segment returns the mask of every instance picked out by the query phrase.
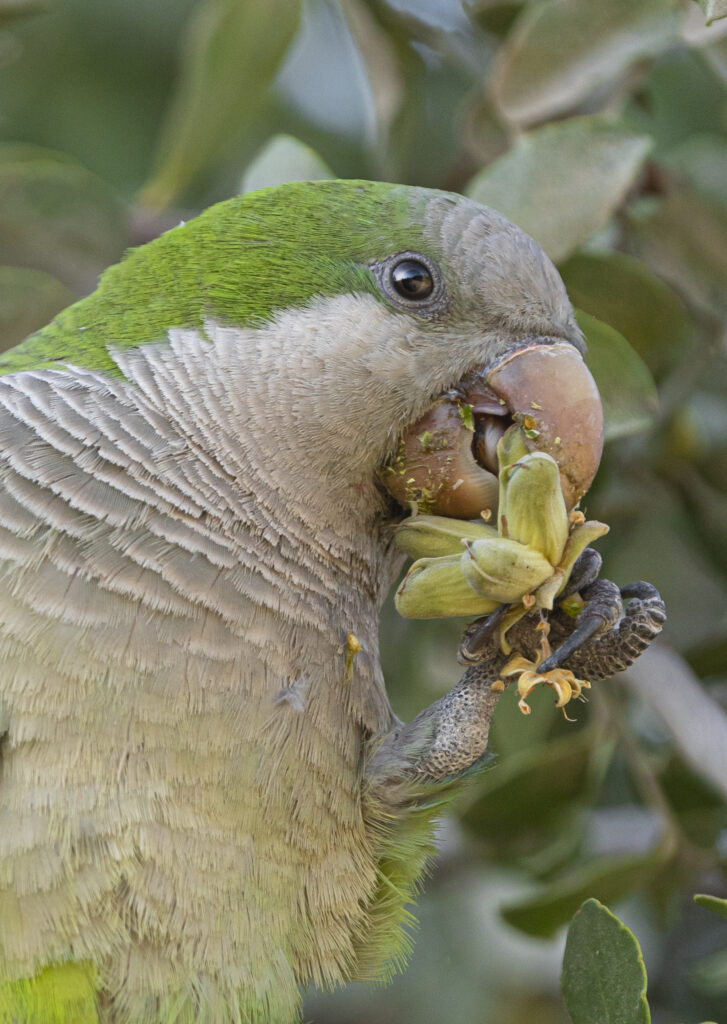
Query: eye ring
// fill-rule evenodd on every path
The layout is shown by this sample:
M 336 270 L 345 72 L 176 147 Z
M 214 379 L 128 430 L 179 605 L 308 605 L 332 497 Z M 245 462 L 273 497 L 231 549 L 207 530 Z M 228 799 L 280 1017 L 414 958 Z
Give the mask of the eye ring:
M 427 256 L 415 251 L 401 251 L 373 266 L 379 286 L 386 296 L 397 305 L 418 313 L 433 313 L 446 307 L 446 294 L 441 272 L 437 264 Z

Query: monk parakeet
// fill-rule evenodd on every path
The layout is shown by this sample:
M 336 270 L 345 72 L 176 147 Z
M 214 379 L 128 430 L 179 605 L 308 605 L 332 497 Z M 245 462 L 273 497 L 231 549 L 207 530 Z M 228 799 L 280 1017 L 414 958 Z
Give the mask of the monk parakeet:
M 475 661 L 453 692 L 404 725 L 391 712 L 379 661 L 377 631 L 380 606 L 403 561 L 392 536 L 403 511 L 380 481 L 406 429 L 469 375 L 503 364 L 523 346 L 579 361 L 583 343 L 558 272 L 531 238 L 497 214 L 457 195 L 386 184 L 332 181 L 292 184 L 228 200 L 133 252 L 102 276 L 98 289 L 0 359 L 0 760 L 0 1022 L 6 1024 L 290 1024 L 299 1014 L 299 986 L 385 976 L 407 956 L 406 907 L 424 867 L 441 796 L 482 761 L 493 700 L 482 629 Z M 601 652 L 614 664 L 639 651 L 651 637 L 641 591 L 601 632 Z M 559 406 L 549 386 L 536 406 Z M 557 437 L 567 453 L 579 438 Z

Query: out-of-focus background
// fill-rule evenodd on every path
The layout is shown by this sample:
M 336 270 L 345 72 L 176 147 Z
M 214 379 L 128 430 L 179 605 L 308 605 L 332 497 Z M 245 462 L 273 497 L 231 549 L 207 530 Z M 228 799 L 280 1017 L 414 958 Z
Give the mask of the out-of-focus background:
M 562 273 L 591 345 L 591 361 L 606 401 L 610 442 L 586 511 L 612 527 L 600 546 L 607 575 L 621 584 L 645 578 L 659 586 L 670 611 L 663 643 L 623 678 L 598 685 L 568 724 L 553 706 L 553 693 L 534 693 L 530 718 L 520 716 L 513 693 L 501 699 L 492 736 L 500 767 L 487 773 L 441 828 L 441 854 L 418 907 L 418 938 L 410 969 L 387 988 L 352 986 L 332 994 L 309 993 L 305 1015 L 316 1024 L 567 1024 L 558 984 L 566 924 L 584 898 L 595 895 L 617 911 L 641 942 L 649 977 L 649 1000 L 655 1024 L 727 1020 L 727 923 L 691 901 L 695 891 L 727 896 L 727 73 L 726 0 L 504 0 L 153 0 L 0 0 L 0 340 L 8 348 L 93 287 L 99 273 L 121 254 L 220 198 L 292 178 L 357 177 L 398 181 L 464 192 L 512 217 L 544 246 Z M 381 625 L 386 673 L 395 709 L 406 719 L 447 689 L 460 675 L 454 656 L 463 622 L 409 624 L 387 608 Z

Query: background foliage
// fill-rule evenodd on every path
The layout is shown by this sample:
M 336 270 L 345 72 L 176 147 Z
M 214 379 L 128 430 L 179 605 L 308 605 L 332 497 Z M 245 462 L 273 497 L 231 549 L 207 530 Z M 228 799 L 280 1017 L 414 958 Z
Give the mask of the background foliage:
M 318 1024 L 440 1024 L 566 1024 L 587 1024 L 596 985 L 633 994 L 633 1005 L 593 1020 L 647 1021 L 644 967 L 635 941 L 595 899 L 588 902 L 570 927 L 562 998 L 558 987 L 567 921 L 592 896 L 613 906 L 641 940 L 652 1020 L 665 1023 L 727 1020 L 727 810 L 727 26 L 724 0 L 611 0 L 308 0 L 301 8 L 296 0 L 0 0 L 0 336 L 7 348 L 94 286 L 98 273 L 124 252 L 221 197 L 287 179 L 329 176 L 380 178 L 462 191 L 503 211 L 532 233 L 559 265 L 590 342 L 592 365 L 606 398 L 611 440 L 586 510 L 613 528 L 601 548 L 607 575 L 621 584 L 644 577 L 660 586 L 670 614 L 663 643 L 623 678 L 597 686 L 573 725 L 554 712 L 551 694 L 535 694 L 530 719 L 521 718 L 510 693 L 500 702 L 492 740 L 500 761 L 442 828 L 440 860 L 419 907 L 420 933 L 411 969 L 385 991 L 353 986 L 332 995 L 310 994 L 306 1014 Z M 455 682 L 460 622 L 407 624 L 388 610 L 381 627 L 387 675 L 396 711 L 407 718 Z M 614 954 L 606 965 L 593 956 L 594 943 Z M 717 898 L 691 902 L 698 890 Z

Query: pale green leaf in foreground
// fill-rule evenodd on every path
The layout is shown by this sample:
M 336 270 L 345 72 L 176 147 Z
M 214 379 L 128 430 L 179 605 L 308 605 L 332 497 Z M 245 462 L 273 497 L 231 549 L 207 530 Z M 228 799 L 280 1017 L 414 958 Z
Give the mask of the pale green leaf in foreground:
M 299 0 L 207 0 L 198 9 L 191 23 L 177 91 L 167 118 L 153 175 L 142 191 L 141 202 L 153 207 L 165 206 L 176 198 L 206 167 L 219 165 L 220 159 L 258 114 L 266 98 L 267 91 L 298 27 Z
M 543 3 L 527 5 L 501 51 L 493 80 L 494 95 L 504 117 L 522 124 L 531 124 L 571 110 L 598 89 L 616 81 L 633 62 L 662 51 L 676 40 L 683 16 L 676 0 L 613 0 L 585 3 L 581 0 L 548 0 Z
M 696 894 L 693 898 L 698 905 L 707 909 L 724 918 L 727 918 L 727 899 L 723 899 L 706 894 Z
M 705 20 L 708 25 L 716 20 L 727 17 L 727 0 L 698 0 L 704 12 Z
M 240 191 L 244 193 L 289 182 L 328 179 L 335 178 L 335 174 L 315 151 L 296 138 L 283 134 L 272 137 L 255 157 L 243 175 Z
M 607 441 L 633 434 L 648 428 L 654 421 L 658 408 L 658 398 L 655 384 L 646 364 L 621 334 L 612 327 L 577 309 L 576 317 L 587 341 L 586 362 L 598 386 L 604 409 L 605 437 Z
M 649 1024 L 651 1018 L 646 996 L 647 976 L 639 944 L 630 930 L 609 910 L 595 899 L 589 899 L 582 906 L 574 918 L 568 931 L 561 984 L 566 1005 L 573 1024 Z
M 597 230 L 603 227 L 620 204 L 639 173 L 651 146 L 650 138 L 632 132 L 599 116 L 572 119 L 546 126 L 523 136 L 512 149 L 472 179 L 465 191 L 474 199 L 503 213 L 530 234 L 555 262 L 565 259 Z

